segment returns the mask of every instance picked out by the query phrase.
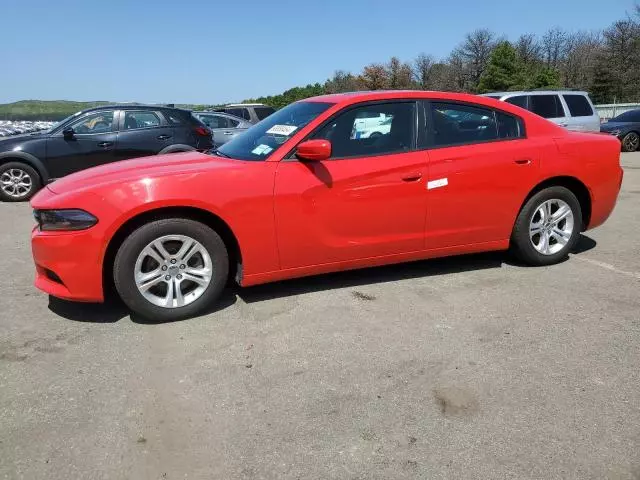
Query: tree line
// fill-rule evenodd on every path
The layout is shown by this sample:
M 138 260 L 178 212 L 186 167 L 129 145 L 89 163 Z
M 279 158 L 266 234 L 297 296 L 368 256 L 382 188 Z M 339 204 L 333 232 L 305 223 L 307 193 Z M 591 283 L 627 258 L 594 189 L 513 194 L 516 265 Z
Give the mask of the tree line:
M 581 31 L 569 32 L 557 26 L 540 35 L 526 32 L 512 42 L 487 29 L 479 29 L 467 34 L 460 44 L 443 60 L 426 53 L 421 54 L 411 61 L 403 61 L 394 56 L 385 63 L 373 63 L 364 67 L 359 73 L 338 70 L 325 82 L 289 89 L 281 94 L 245 100 L 263 103 L 280 108 L 294 101 L 322 94 L 366 90 L 395 89 L 412 89 L 478 93 L 535 89 L 558 88 L 587 90 L 595 103 L 609 103 L 640 102 L 640 5 L 636 5 L 633 13 L 600 31 Z

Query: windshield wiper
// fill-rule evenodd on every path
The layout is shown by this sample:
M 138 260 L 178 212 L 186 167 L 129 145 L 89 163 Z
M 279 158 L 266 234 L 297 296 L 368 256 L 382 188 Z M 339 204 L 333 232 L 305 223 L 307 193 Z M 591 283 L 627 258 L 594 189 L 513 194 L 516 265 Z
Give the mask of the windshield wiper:
M 225 158 L 231 158 L 230 156 L 225 154 L 221 152 L 217 149 L 211 149 L 210 152 L 211 154 Z

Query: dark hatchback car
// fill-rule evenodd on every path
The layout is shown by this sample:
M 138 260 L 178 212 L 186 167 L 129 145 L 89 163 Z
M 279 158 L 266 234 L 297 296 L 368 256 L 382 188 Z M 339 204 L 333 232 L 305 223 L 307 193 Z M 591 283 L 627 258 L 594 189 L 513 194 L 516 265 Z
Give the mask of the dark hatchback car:
M 19 201 L 28 200 L 44 185 L 56 179 L 83 169 L 121 160 L 152 155 L 198 150 L 205 151 L 213 148 L 212 131 L 189 111 L 161 106 L 115 105 L 94 108 L 79 112 L 60 122 L 48 131 L 8 138 L 0 140 L 0 201 Z
M 640 109 L 625 112 L 611 119 L 607 122 L 601 125 L 601 132 L 608 133 L 616 136 L 620 139 L 622 146 L 622 151 L 629 152 L 637 151 L 640 147 Z

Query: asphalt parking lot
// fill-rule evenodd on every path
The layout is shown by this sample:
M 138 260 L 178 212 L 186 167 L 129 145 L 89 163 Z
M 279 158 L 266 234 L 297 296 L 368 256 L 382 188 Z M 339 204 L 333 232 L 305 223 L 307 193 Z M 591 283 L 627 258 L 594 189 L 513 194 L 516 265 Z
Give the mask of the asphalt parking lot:
M 227 293 L 222 309 L 203 317 L 167 324 L 136 323 L 119 306 L 74 305 L 49 299 L 32 287 L 33 270 L 28 239 L 33 220 L 27 204 L 0 204 L 0 249 L 3 253 L 0 294 L 0 477 L 34 479 L 107 478 L 113 479 L 254 478 L 400 479 L 405 478 L 511 478 L 640 479 L 640 153 L 623 155 L 625 178 L 616 211 L 605 225 L 584 235 L 571 259 L 553 267 L 529 268 L 513 263 L 506 254 L 483 254 L 296 280 Z

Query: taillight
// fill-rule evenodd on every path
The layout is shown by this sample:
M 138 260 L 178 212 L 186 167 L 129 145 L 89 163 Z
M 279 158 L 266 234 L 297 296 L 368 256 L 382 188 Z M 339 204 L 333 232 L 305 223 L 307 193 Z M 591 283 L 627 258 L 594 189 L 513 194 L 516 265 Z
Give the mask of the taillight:
M 203 136 L 207 136 L 207 137 L 212 135 L 212 132 L 208 128 L 200 126 L 199 126 L 195 128 L 194 131 L 197 135 Z

